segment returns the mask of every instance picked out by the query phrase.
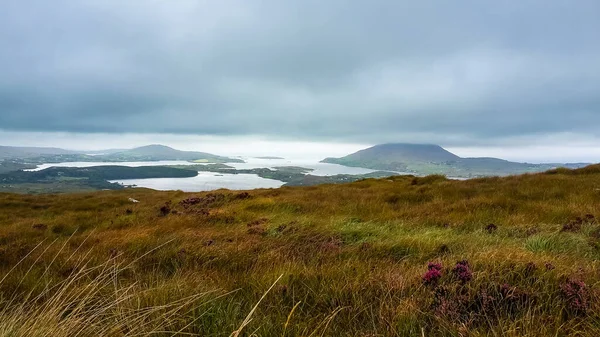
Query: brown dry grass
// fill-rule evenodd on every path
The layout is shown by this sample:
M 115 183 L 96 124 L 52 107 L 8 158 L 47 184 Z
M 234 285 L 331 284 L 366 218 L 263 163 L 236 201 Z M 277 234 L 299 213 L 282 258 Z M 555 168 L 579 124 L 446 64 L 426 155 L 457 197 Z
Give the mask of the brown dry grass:
M 453 182 L 437 177 L 399 177 L 337 185 L 250 191 L 251 198 L 236 197 L 238 192 L 218 191 L 195 205 L 179 205 L 180 201 L 194 196 L 206 197 L 208 193 L 159 192 L 141 189 L 110 192 L 33 196 L 0 194 L 0 272 L 6 277 L 0 284 L 0 335 L 162 335 L 243 336 L 484 336 L 600 335 L 597 294 L 599 281 L 600 225 L 594 220 L 586 220 L 577 231 L 562 231 L 563 225 L 587 214 L 600 218 L 600 171 L 593 167 L 574 172 L 561 170 L 551 173 Z M 437 304 L 434 289 L 423 285 L 422 278 L 430 261 L 441 262 L 445 267 L 440 285 L 451 303 L 468 303 L 461 308 Z M 567 278 L 584 281 L 589 299 L 585 314 L 575 310 L 560 288 Z M 473 273 L 473 280 L 461 286 L 450 275 L 455 262 L 466 258 Z M 479 298 L 485 293 L 494 299 L 484 313 Z M 162 215 L 160 209 L 168 201 L 176 214 Z M 505 283 L 511 288 L 510 297 L 499 290 Z M 141 201 L 137 205 L 128 201 L 129 196 Z M 493 222 L 498 230 L 485 230 Z M 266 293 L 280 275 L 281 279 Z

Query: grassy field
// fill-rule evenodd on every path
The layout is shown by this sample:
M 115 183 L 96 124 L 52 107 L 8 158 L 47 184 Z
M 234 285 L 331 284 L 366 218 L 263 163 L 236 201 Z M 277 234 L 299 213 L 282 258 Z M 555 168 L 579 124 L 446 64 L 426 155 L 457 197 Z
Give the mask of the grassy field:
M 0 335 L 5 336 L 472 336 L 599 336 L 600 224 L 600 166 L 573 171 L 561 170 L 541 174 L 456 181 L 437 176 L 372 179 L 346 184 L 236 192 L 223 190 L 210 193 L 159 192 L 141 189 L 58 195 L 0 194 Z

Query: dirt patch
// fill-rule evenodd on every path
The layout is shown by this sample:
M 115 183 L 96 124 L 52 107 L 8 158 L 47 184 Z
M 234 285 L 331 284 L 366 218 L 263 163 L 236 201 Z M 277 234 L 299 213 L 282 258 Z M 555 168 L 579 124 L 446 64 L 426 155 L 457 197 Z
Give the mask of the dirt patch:
M 187 209 L 193 206 L 208 207 L 216 203 L 220 203 L 226 201 L 226 196 L 221 193 L 210 193 L 202 197 L 191 197 L 180 201 L 179 204 L 180 205 Z
M 38 230 L 43 231 L 47 229 L 49 227 L 45 224 L 39 223 L 40 224 L 36 224 L 32 225 L 32 228 Z
M 247 227 L 253 227 L 262 225 L 268 222 L 268 219 L 264 218 L 260 218 L 260 219 L 255 220 L 246 224 Z
M 596 223 L 596 221 L 595 217 L 591 214 L 587 214 L 582 217 L 577 217 L 562 225 L 561 232 L 579 232 L 582 228 L 582 226 Z

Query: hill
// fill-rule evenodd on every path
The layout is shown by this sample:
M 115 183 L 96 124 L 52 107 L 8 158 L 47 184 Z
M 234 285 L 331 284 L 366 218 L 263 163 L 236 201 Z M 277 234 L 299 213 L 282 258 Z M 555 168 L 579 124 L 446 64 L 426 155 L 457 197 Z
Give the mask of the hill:
M 325 158 L 322 162 L 355 167 L 361 167 L 379 170 L 385 170 L 422 175 L 433 174 L 442 174 L 454 177 L 500 176 L 525 173 L 540 172 L 560 166 L 572 168 L 582 167 L 589 164 L 534 164 L 513 162 L 496 158 L 462 158 L 448 151 L 437 145 L 396 143 L 377 145 L 340 158 Z
M 110 336 L 115 335 L 296 336 L 600 336 L 600 225 L 597 220 L 600 215 L 600 168 L 593 166 L 580 170 L 556 170 L 547 173 L 456 181 L 437 176 L 370 179 L 348 184 L 233 192 L 224 190 L 206 193 L 159 192 L 142 189 L 59 195 L 30 195 L 0 194 L 0 294 L 0 330 L 14 336 Z
M 87 162 L 94 161 L 103 162 L 146 161 L 175 160 L 206 162 L 216 163 L 231 162 L 243 162 L 243 160 L 225 157 L 203 152 L 187 151 L 180 151 L 164 145 L 149 145 L 136 148 L 124 150 L 114 149 L 91 151 L 74 151 L 57 148 L 33 147 L 18 147 L 0 146 L 0 172 L 7 172 L 9 167 L 19 167 L 15 164 L 21 164 L 26 165 L 30 164 L 68 162 L 82 161 Z M 10 166 L 8 163 L 9 159 L 11 162 Z
M 0 146 L 0 160 L 4 159 L 25 158 L 29 158 L 41 156 L 46 155 L 54 155 L 75 154 L 79 152 L 74 151 L 66 150 L 58 148 L 44 147 L 22 147 L 4 146 Z
M 203 161 L 216 163 L 229 162 L 244 162 L 240 160 L 224 157 L 208 153 L 191 151 L 180 151 L 164 145 L 150 145 L 105 155 L 96 156 L 105 161 L 148 161 L 171 160 L 198 161 Z
M 382 165 L 394 163 L 423 162 L 444 162 L 457 160 L 461 158 L 457 156 L 437 145 L 423 144 L 381 144 L 370 148 L 361 150 L 357 152 L 341 158 L 327 158 L 322 162 L 327 162 L 336 163 L 344 165 L 346 164 L 363 163 L 367 165 L 381 164 Z

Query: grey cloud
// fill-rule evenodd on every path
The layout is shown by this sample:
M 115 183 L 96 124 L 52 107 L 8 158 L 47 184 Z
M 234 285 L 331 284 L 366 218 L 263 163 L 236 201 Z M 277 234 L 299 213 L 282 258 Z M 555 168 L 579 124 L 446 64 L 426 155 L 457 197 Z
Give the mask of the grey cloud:
M 240 1 L 77 1 L 7 0 L 0 11 L 0 129 L 38 131 L 170 133 L 226 135 L 260 135 L 280 138 L 334 140 L 358 142 L 425 141 L 459 145 L 477 144 L 539 134 L 574 132 L 592 137 L 600 135 L 600 98 L 600 4 L 596 1 L 504 1 L 492 3 L 477 1 Z

